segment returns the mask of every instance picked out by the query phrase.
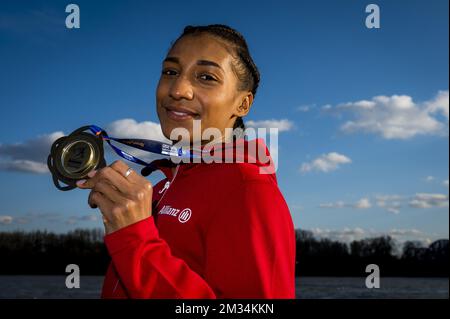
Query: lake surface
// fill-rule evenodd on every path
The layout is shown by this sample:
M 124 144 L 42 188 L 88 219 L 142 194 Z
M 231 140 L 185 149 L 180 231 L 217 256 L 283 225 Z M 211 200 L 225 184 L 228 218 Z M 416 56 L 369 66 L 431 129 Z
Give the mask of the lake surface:
M 297 278 L 296 285 L 296 297 L 308 299 L 314 298 L 321 299 L 325 298 L 340 299 L 396 299 L 400 298 L 407 299 L 428 299 L 432 298 L 449 299 L 449 278 L 414 278 L 390 277 L 380 278 L 380 288 L 368 289 L 365 284 L 366 277 L 303 277 Z
M 364 298 L 413 298 L 417 299 L 430 298 L 449 298 L 449 278 L 406 278 L 388 277 L 380 279 L 380 288 L 368 289 L 365 285 L 365 278 L 351 277 L 302 277 L 296 279 L 296 292 L 297 298 L 307 299 L 316 298 L 320 299 L 327 298 L 355 299 Z M 99 298 L 104 276 L 80 276 L 80 288 L 68 289 L 65 285 L 66 276 L 0 276 L 0 298 L 36 298 L 40 299 L 81 298 Z

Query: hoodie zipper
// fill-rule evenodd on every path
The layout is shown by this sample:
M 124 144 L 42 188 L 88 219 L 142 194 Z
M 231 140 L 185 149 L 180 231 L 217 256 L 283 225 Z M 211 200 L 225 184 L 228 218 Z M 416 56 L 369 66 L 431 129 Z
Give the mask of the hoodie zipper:
M 175 170 L 174 176 L 172 178 L 169 185 L 166 190 L 157 203 L 156 205 L 157 207 L 165 195 L 168 191 L 170 187 L 175 179 L 177 175 L 180 165 L 178 164 Z M 119 284 L 120 280 L 120 278 L 118 278 L 116 283 L 113 289 L 112 293 L 114 294 Z
M 157 203 L 156 205 L 157 207 L 165 195 L 168 191 L 170 187 L 174 181 L 177 175 L 180 165 L 178 164 L 176 167 L 174 175 L 171 180 L 169 185 L 162 196 L 161 197 Z

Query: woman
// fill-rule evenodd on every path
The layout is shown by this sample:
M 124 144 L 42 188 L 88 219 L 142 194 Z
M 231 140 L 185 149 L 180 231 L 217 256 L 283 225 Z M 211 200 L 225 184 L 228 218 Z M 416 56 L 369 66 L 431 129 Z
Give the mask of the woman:
M 295 258 L 295 236 L 291 217 L 284 199 L 278 188 L 275 174 L 261 174 L 261 168 L 267 167 L 259 158 L 245 153 L 245 161 L 238 163 L 184 163 L 170 165 L 169 160 L 158 160 L 151 163 L 167 176 L 153 187 L 147 179 L 133 171 L 122 161 L 116 161 L 111 165 L 89 175 L 89 180 L 78 183 L 80 188 L 92 189 L 88 201 L 91 208 L 100 207 L 105 225 L 105 243 L 112 260 L 105 277 L 102 298 L 295 298 L 294 274 Z M 244 38 L 236 30 L 224 25 L 188 26 L 170 49 L 163 63 L 163 68 L 156 94 L 157 113 L 165 136 L 170 139 L 173 129 L 186 128 L 192 138 L 194 120 L 200 120 L 202 133 L 206 128 L 217 128 L 222 134 L 220 139 L 212 139 L 213 145 L 220 145 L 219 152 L 231 147 L 235 150 L 238 145 L 246 147 L 252 142 L 267 150 L 261 139 L 249 142 L 243 139 L 235 139 L 228 132 L 233 128 L 245 128 L 242 119 L 249 111 L 259 83 L 259 72 L 250 55 Z M 200 140 L 200 145 L 211 144 L 211 138 Z

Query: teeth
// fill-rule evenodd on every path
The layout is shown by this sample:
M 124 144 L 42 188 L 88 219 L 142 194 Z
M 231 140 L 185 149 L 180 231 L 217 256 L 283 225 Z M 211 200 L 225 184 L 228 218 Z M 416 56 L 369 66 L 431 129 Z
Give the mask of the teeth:
M 177 115 L 182 116 L 189 115 L 186 113 L 182 112 L 172 111 L 173 113 Z

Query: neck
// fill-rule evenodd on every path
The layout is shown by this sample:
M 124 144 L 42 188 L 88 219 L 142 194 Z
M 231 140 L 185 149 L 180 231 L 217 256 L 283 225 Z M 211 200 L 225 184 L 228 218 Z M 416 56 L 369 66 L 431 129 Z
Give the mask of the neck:
M 222 143 L 231 143 L 233 140 L 233 136 L 232 132 L 231 134 L 227 133 L 229 134 L 222 134 L 220 137 L 216 138 L 212 138 L 208 140 L 193 141 L 191 140 L 188 145 L 187 143 L 183 144 L 178 144 L 178 146 L 190 148 L 188 149 L 194 149 L 205 146 L 206 145 L 212 145 Z M 173 140 L 173 144 L 177 144 L 181 141 Z

